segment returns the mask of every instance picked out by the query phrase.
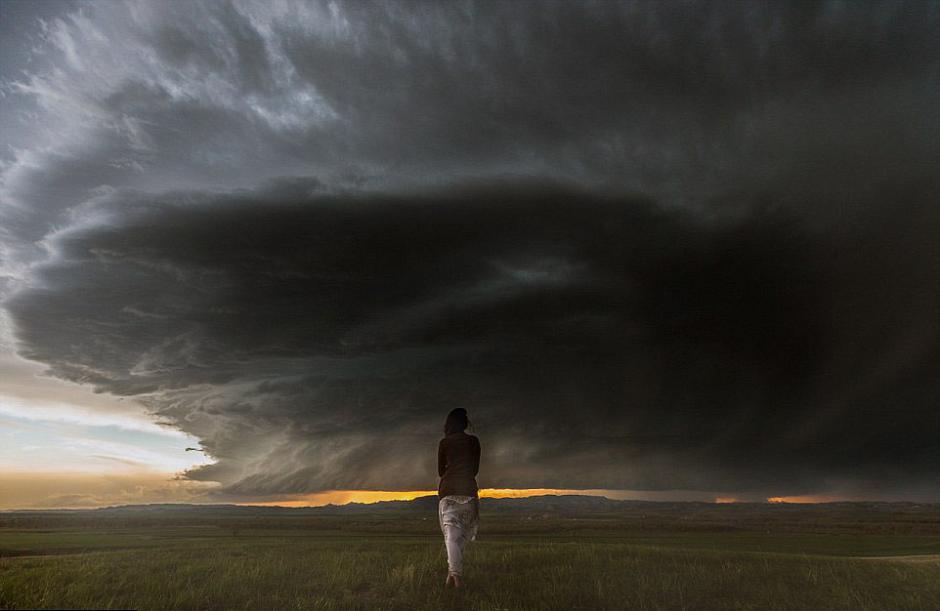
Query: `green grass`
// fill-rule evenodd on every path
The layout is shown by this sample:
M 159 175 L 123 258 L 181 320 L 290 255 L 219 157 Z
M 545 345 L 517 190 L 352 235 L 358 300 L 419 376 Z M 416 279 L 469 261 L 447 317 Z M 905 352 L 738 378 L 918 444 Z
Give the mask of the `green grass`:
M 756 609 L 940 610 L 940 562 L 915 563 L 854 557 L 940 552 L 940 536 L 698 532 L 630 533 L 621 529 L 565 531 L 556 524 L 545 524 L 541 532 L 513 532 L 513 520 L 493 521 L 491 534 L 481 530 L 481 540 L 469 545 L 465 565 L 466 590 L 457 592 L 443 588 L 446 564 L 442 541 L 431 524 L 380 520 L 362 527 L 385 526 L 383 533 L 336 530 L 333 522 L 286 528 L 231 528 L 211 524 L 193 528 L 171 527 L 14 529 L 0 527 L 0 608 L 263 609 Z

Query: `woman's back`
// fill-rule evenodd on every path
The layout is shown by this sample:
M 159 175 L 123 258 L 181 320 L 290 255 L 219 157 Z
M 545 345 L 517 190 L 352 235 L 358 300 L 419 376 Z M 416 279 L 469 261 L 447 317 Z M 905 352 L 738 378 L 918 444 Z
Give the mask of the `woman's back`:
M 439 499 L 438 512 L 441 529 L 444 536 L 448 560 L 448 576 L 446 582 L 448 586 L 461 587 L 463 549 L 467 542 L 475 540 L 479 517 L 479 504 L 476 477 L 480 460 L 480 445 L 477 437 L 464 433 L 470 423 L 465 408 L 455 408 L 448 414 L 444 428 L 445 437 L 440 441 L 438 451 L 438 473 L 441 478 L 438 490 Z
M 438 471 L 441 478 L 438 493 L 439 498 L 452 495 L 478 497 L 477 483 L 475 477 L 479 471 L 480 451 L 480 445 L 477 437 L 461 431 L 448 434 L 440 441 L 438 455 Z

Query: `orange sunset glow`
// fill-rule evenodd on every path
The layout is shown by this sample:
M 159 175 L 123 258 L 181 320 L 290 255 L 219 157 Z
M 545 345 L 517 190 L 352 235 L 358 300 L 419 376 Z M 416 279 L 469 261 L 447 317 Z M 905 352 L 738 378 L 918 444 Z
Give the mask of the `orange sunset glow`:
M 686 491 L 642 491 L 599 489 L 511 488 L 481 488 L 478 495 L 482 498 L 522 498 L 549 495 L 579 495 L 604 497 L 615 500 L 660 501 L 668 502 L 686 500 L 692 500 L 722 504 L 727 503 L 742 502 L 739 498 L 731 496 L 717 496 Z M 396 491 L 364 490 L 332 490 L 328 491 L 279 498 L 274 500 L 238 502 L 238 505 L 295 507 L 322 506 L 331 504 L 338 505 L 349 503 L 372 503 L 384 501 L 405 501 L 438 494 L 436 490 Z
M 765 502 L 772 503 L 802 503 L 807 504 L 837 502 L 843 501 L 862 500 L 843 496 L 829 495 L 804 495 L 802 496 L 776 496 L 767 498 Z
M 338 505 L 349 503 L 371 503 L 386 501 L 412 500 L 419 497 L 437 495 L 436 490 L 411 491 L 340 490 L 334 490 L 308 494 L 285 500 L 239 503 L 240 505 L 261 506 L 303 507 L 309 506 Z M 478 492 L 481 498 L 520 498 L 545 495 L 554 495 L 585 494 L 595 496 L 616 496 L 618 491 L 555 489 L 547 488 L 525 489 L 501 489 L 482 489 Z

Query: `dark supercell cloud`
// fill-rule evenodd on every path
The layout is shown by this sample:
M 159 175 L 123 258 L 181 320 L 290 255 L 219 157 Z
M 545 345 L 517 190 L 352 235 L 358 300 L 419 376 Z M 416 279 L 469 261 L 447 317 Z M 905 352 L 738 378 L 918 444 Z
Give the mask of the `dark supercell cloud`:
M 439 432 L 440 414 L 456 404 L 470 408 L 489 443 L 487 478 L 502 486 L 685 488 L 813 487 L 828 478 L 929 477 L 937 467 L 931 411 L 937 396 L 937 287 L 893 247 L 904 239 L 881 225 L 839 241 L 813 232 L 787 213 L 764 209 L 717 228 L 637 199 L 592 194 L 557 185 L 496 183 L 405 195 L 298 195 L 297 183 L 234 195 L 112 195 L 97 204 L 121 213 L 120 222 L 58 236 L 59 259 L 36 271 L 39 288 L 23 291 L 9 303 L 28 357 L 51 363 L 55 374 L 122 394 L 142 394 L 160 417 L 201 437 L 220 462 L 189 475 L 225 481 L 232 492 L 251 494 L 343 488 L 420 488 L 433 479 L 428 449 Z M 913 267 L 902 277 L 886 256 Z
M 200 438 L 217 463 L 188 471 L 188 478 L 220 482 L 236 498 L 337 489 L 426 489 L 434 485 L 433 449 L 447 410 L 466 406 L 486 446 L 480 484 L 490 487 L 724 490 L 752 494 L 940 495 L 940 211 L 937 180 L 940 74 L 936 4 L 778 4 L 696 3 L 500 3 L 187 6 L 191 19 L 167 14 L 151 5 L 122 5 L 112 14 L 84 13 L 50 35 L 68 68 L 19 83 L 19 92 L 42 100 L 51 114 L 82 118 L 60 154 L 34 153 L 4 169 L 6 270 L 11 288 L 4 302 L 22 356 L 48 364 L 51 374 L 143 402 L 161 420 Z M 91 60 L 68 54 L 78 45 L 103 66 L 100 82 L 78 78 Z

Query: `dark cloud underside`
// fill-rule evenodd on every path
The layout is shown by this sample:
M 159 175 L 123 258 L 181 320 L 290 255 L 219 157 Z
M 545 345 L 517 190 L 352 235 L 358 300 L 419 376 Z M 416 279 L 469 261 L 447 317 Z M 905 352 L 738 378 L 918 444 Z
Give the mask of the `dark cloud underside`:
M 190 475 L 224 480 L 235 492 L 258 493 L 342 488 L 425 487 L 433 480 L 432 449 L 443 412 L 457 404 L 471 409 L 487 442 L 487 479 L 502 486 L 605 487 L 793 487 L 874 473 L 926 477 L 936 469 L 936 422 L 927 417 L 937 393 L 936 287 L 914 269 L 899 278 L 882 257 L 915 258 L 925 243 L 898 249 L 889 228 L 838 239 L 810 232 L 799 220 L 771 207 L 717 228 L 637 199 L 598 196 L 558 185 L 498 183 L 399 196 L 325 195 L 296 198 L 296 184 L 236 195 L 157 198 L 129 195 L 99 204 L 124 211 L 121 223 L 60 236 L 60 262 L 47 264 L 36 275 L 43 288 L 22 292 L 7 305 L 17 322 L 26 357 L 51 363 L 55 374 L 123 394 L 143 394 L 160 417 L 202 437 L 221 462 Z M 868 289 L 858 292 L 859 273 Z

